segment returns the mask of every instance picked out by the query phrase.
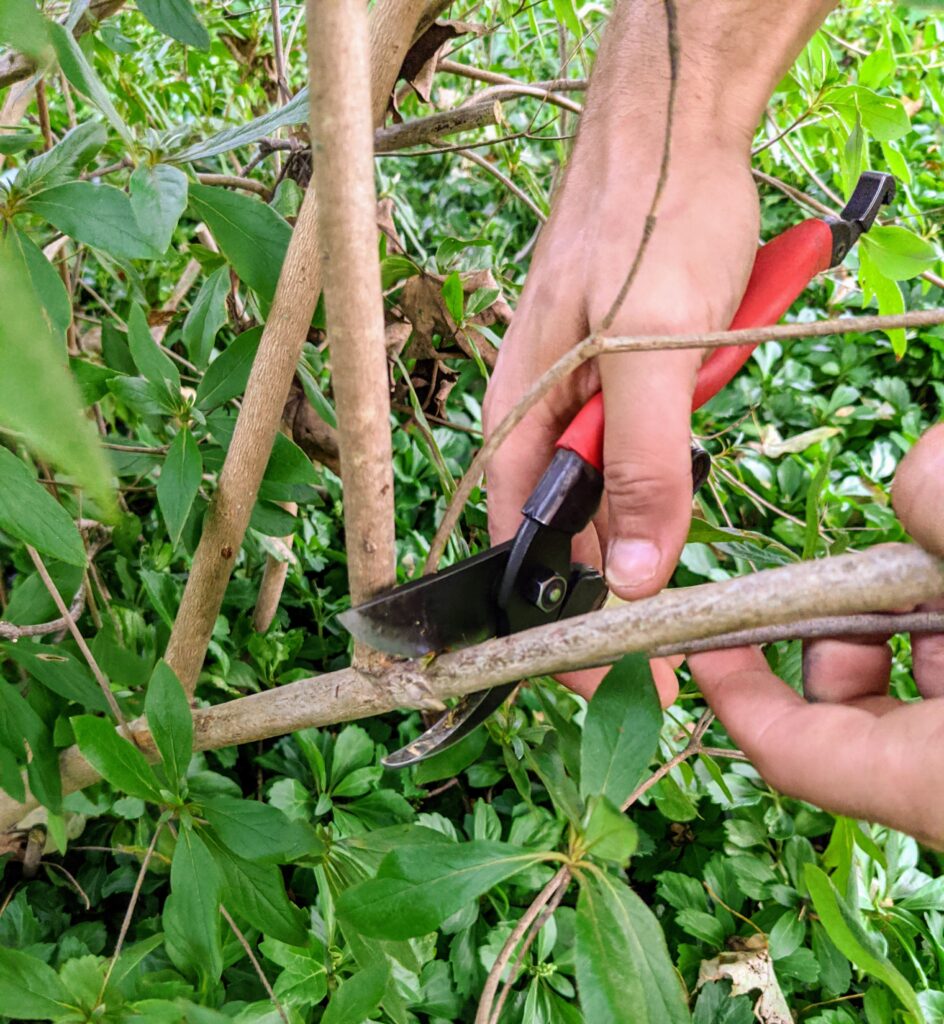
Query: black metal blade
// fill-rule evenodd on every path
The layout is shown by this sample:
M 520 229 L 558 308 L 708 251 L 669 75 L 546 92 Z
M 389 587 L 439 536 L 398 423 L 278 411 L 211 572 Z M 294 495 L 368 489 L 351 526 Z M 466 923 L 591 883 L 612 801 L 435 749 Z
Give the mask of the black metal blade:
M 512 683 L 503 685 L 465 696 L 452 708 L 447 711 L 415 740 L 382 759 L 382 763 L 386 768 L 399 769 L 419 762 L 453 746 L 479 726 L 501 705 L 517 684 Z
M 496 592 L 508 560 L 512 542 L 507 542 L 437 573 L 397 587 L 341 614 L 338 618 L 355 638 L 378 650 L 405 657 L 419 657 L 427 653 L 472 645 L 496 635 L 498 631 Z

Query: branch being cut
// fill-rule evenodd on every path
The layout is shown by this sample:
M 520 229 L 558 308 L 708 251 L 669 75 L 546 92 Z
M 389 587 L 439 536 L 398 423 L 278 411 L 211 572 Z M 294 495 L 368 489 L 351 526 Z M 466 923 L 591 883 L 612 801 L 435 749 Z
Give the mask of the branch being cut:
M 316 676 L 194 712 L 194 747 L 199 751 L 275 737 L 309 727 L 329 726 L 403 708 L 440 709 L 443 700 L 524 678 L 607 664 L 630 651 L 649 651 L 672 644 L 684 648 L 689 642 L 746 628 L 795 622 L 818 616 L 881 611 L 910 606 L 944 595 L 944 563 L 915 546 L 895 544 L 814 562 L 804 562 L 722 582 L 664 592 L 656 596 L 497 639 L 431 660 L 391 663 L 387 671 L 374 675 L 351 668 Z M 75 746 L 61 753 L 60 766 L 64 795 L 94 783 L 99 777 Z M 38 803 L 30 794 L 24 804 L 0 794 L 0 832 L 12 826 Z M 138 746 L 150 758 L 157 760 L 156 747 L 143 719 L 129 727 Z
M 488 460 L 537 402 L 587 360 L 615 352 L 654 351 L 697 348 L 718 348 L 760 343 L 775 340 L 780 341 L 902 328 L 927 327 L 944 323 L 944 307 L 885 316 L 877 315 L 838 318 L 810 323 L 791 323 L 762 327 L 694 334 L 662 335 L 646 335 L 604 338 L 594 334 L 587 337 L 557 360 L 530 388 L 503 420 L 476 454 L 464 476 L 458 483 L 431 545 L 424 572 L 428 574 L 435 571 L 447 542 L 472 491 L 479 483 Z
M 384 311 L 377 241 L 377 201 L 375 192 L 369 82 L 365 73 L 368 63 L 367 9 L 360 0 L 309 0 L 307 9 L 311 98 L 309 122 L 312 148 L 312 182 L 319 196 L 319 230 L 327 331 L 330 348 L 344 494 L 344 510 L 349 588 L 354 604 L 395 583 L 394 495 L 390 425 L 390 391 L 384 328 Z
M 317 209 L 315 189 L 308 189 L 284 261 L 273 305 L 266 323 L 214 499 L 211 504 L 165 656 L 189 695 L 193 692 L 255 500 L 278 428 L 295 370 L 321 288 L 321 271 L 316 242 Z M 381 123 L 394 80 L 425 4 L 420 0 L 380 0 L 371 11 L 371 101 L 374 125 Z

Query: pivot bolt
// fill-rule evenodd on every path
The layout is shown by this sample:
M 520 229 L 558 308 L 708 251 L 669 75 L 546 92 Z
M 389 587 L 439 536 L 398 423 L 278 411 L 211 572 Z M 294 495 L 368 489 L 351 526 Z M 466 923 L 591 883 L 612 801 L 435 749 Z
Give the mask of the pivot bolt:
M 524 595 L 529 602 L 542 611 L 548 613 L 554 611 L 561 603 L 566 595 L 567 581 L 557 573 L 546 572 L 533 575 L 528 581 L 524 589 Z

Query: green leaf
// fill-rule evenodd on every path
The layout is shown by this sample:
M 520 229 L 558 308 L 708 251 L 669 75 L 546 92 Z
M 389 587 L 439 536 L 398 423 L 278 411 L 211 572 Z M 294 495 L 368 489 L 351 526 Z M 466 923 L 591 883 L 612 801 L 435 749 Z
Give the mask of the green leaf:
M 23 232 L 14 226 L 10 231 L 9 242 L 12 250 L 16 251 L 29 277 L 34 293 L 41 300 L 43 313 L 50 331 L 55 335 L 57 341 L 62 338 L 72 321 L 72 305 L 61 276 L 34 242 Z
M 628 886 L 608 876 L 595 874 L 582 875 L 576 921 L 576 972 L 582 1007 L 587 1021 L 625 1021 L 627 1008 L 632 1008 L 632 1024 L 687 1024 L 690 1020 L 685 994 L 668 953 L 662 928 L 650 910 Z
M 154 258 L 158 255 L 138 223 L 129 198 L 124 192 L 114 186 L 81 181 L 75 181 L 45 189 L 32 195 L 22 207 L 44 218 L 61 231 L 78 241 L 99 249 L 119 259 Z
M 157 499 L 172 542 L 176 546 L 179 541 L 202 479 L 203 466 L 200 452 L 189 430 L 184 428 L 175 437 L 167 454 L 157 485 Z
M 281 1002 L 301 1010 L 319 1004 L 327 993 L 327 958 L 325 946 L 313 935 L 308 935 L 302 944 L 291 945 L 268 936 L 259 946 L 267 959 L 283 968 L 275 982 L 274 991 Z
M 202 50 L 208 50 L 210 46 L 210 38 L 208 32 L 196 16 L 190 0 L 138 0 L 137 6 L 146 19 L 159 31 L 186 45 Z
M 223 886 L 223 900 L 228 910 L 265 934 L 292 945 L 303 945 L 307 938 L 307 915 L 288 899 L 281 870 L 276 865 L 252 862 L 240 857 L 224 846 L 218 836 L 207 830 L 205 840 L 221 873 Z
M 27 447 L 75 479 L 102 508 L 103 514 L 112 515 L 114 507 L 109 471 L 93 427 L 83 415 L 80 395 L 65 366 L 66 359 L 65 346 L 51 331 L 39 297 L 30 280 L 30 268 L 11 231 L 0 233 L 0 425 L 21 434 Z
M 724 947 L 725 933 L 724 928 L 720 921 L 712 914 L 702 911 L 687 908 L 680 911 L 677 916 L 677 923 L 684 930 L 697 939 L 716 949 L 720 949 Z
M 207 223 L 221 250 L 242 281 L 268 301 L 272 300 L 292 230 L 287 222 L 262 201 L 220 188 L 191 184 L 189 191 L 190 204 L 195 216 Z
M 864 244 L 869 256 L 879 273 L 893 280 L 905 280 L 915 277 L 932 266 L 938 260 L 938 255 L 933 245 L 906 228 L 899 226 L 878 226 L 862 237 L 860 244 Z
M 214 270 L 203 283 L 183 324 L 182 337 L 192 360 L 199 366 L 205 366 L 210 355 L 217 332 L 227 321 L 226 299 L 230 286 L 230 268 L 225 265 Z
M 859 276 L 866 301 L 874 296 L 880 314 L 885 315 L 902 314 L 905 308 L 904 298 L 900 287 L 896 281 L 891 280 L 879 271 L 867 248 L 862 248 L 860 252 L 860 263 Z M 904 329 L 885 329 L 884 332 L 891 343 L 895 354 L 899 359 L 907 352 L 906 333 Z
M 28 195 L 40 190 L 64 183 L 73 178 L 88 164 L 107 142 L 107 132 L 103 124 L 96 121 L 88 121 L 70 130 L 49 150 L 30 159 L 14 178 L 14 189 L 17 193 Z
M 55 813 L 60 811 L 62 798 L 58 756 L 50 731 L 34 709 L 14 687 L 5 683 L 0 685 L 0 739 L 9 751 L 15 751 L 27 761 L 27 774 L 32 792 L 41 803 Z M 18 778 L 15 784 L 18 789 L 21 784 Z
M 39 1020 L 58 1019 L 64 1015 L 64 1010 L 72 1001 L 67 990 L 54 970 L 45 963 L 35 957 L 16 950 L 0 947 L 0 1005 L 5 1016 L 25 1020 Z
M 47 28 L 48 24 L 39 12 L 34 0 L 4 0 L 0 5 L 0 43 L 29 56 L 41 64 L 48 58 L 49 37 Z
M 543 859 L 545 854 L 495 842 L 480 841 L 458 844 L 409 845 L 388 854 L 381 863 L 376 877 L 361 883 L 342 893 L 337 905 L 338 914 L 365 936 L 389 939 L 403 939 L 426 934 L 434 930 L 447 918 L 504 880 Z
M 252 143 L 263 137 L 274 133 L 278 128 L 306 123 L 308 115 L 308 89 L 304 86 L 288 103 L 244 124 L 225 129 L 174 154 L 173 158 L 176 163 L 192 162 L 209 158 Z
M 591 699 L 587 712 L 581 747 L 581 796 L 604 794 L 615 806 L 621 806 L 640 780 L 656 751 L 662 722 L 662 711 L 647 659 L 644 654 L 631 654 L 624 657 L 612 667 Z
M 386 960 L 378 960 L 375 964 L 354 974 L 340 985 L 332 997 L 321 1020 L 321 1024 L 361 1024 L 373 1017 L 383 998 L 389 978 L 389 968 Z
M 193 721 L 189 702 L 181 684 L 175 673 L 165 661 L 161 660 L 156 665 L 149 681 L 145 699 L 145 711 L 148 725 L 162 759 L 167 778 L 173 786 L 186 775 L 192 753 L 193 737 Z
M 150 382 L 159 386 L 167 385 L 176 391 L 180 386 L 180 376 L 176 365 L 153 338 L 144 313 L 139 305 L 133 304 L 128 319 L 128 340 L 131 353 L 138 370 Z
M 79 704 L 89 711 L 109 712 L 109 706 L 100 688 L 84 665 L 61 646 L 54 648 L 22 639 L 17 642 L 3 645 L 2 652 L 51 691 Z
M 165 253 L 170 245 L 174 230 L 187 205 L 188 183 L 186 176 L 181 170 L 166 164 L 148 165 L 142 164 L 130 175 L 129 186 L 131 206 L 142 234 L 158 255 Z
M 923 1019 L 916 994 L 907 980 L 878 948 L 861 924 L 856 911 L 846 903 L 828 876 L 814 864 L 807 863 L 804 870 L 807 887 L 821 924 L 838 950 L 869 977 L 887 986 L 895 995 L 904 1007 L 920 1021 Z
M 910 119 L 901 101 L 893 97 L 878 94 L 861 86 L 844 86 L 830 89 L 823 98 L 823 102 L 837 111 L 850 129 L 859 120 L 872 137 L 881 142 L 891 141 L 906 135 L 911 129 Z
M 164 904 L 163 923 L 165 934 L 165 947 L 172 961 L 182 972 L 198 974 L 201 978 L 218 979 L 223 967 L 220 928 L 221 879 L 217 865 L 203 841 L 193 829 L 180 829 L 172 860 L 170 876 L 171 891 Z
M 589 798 L 587 821 L 583 831 L 583 839 L 588 853 L 597 858 L 625 866 L 638 846 L 638 832 L 633 822 L 604 796 Z
M 458 324 L 464 319 L 464 292 L 459 272 L 452 272 L 444 281 L 441 289 L 443 298 L 447 308 L 454 321 Z
M 198 407 L 207 411 L 243 393 L 262 337 L 262 327 L 256 327 L 240 335 L 210 364 L 197 390 L 196 403 Z
M 48 22 L 48 31 L 62 71 L 72 86 L 98 107 L 115 130 L 130 147 L 134 145 L 134 138 L 113 104 L 107 90 L 88 61 L 71 31 L 57 22 Z
M 154 803 L 160 803 L 162 799 L 157 779 L 141 752 L 129 741 L 120 736 L 108 720 L 91 716 L 79 716 L 71 720 L 77 743 L 84 757 L 111 785 L 129 795 Z
M 283 862 L 307 856 L 324 854 L 325 847 L 311 826 L 305 822 L 290 820 L 279 808 L 257 801 L 220 796 L 203 802 L 203 814 L 224 844 L 240 857 L 253 861 L 268 862 Z
M 78 566 L 84 566 L 86 561 L 85 549 L 79 532 L 68 513 L 33 476 L 25 464 L 7 449 L 0 446 L 0 528 L 12 536 L 34 547 L 42 554 Z

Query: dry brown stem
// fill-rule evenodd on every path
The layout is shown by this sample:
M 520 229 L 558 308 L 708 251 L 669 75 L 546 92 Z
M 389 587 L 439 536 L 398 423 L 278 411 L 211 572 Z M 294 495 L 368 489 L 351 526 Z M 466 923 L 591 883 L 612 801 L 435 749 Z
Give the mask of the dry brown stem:
M 377 203 L 373 177 L 373 135 L 370 110 L 370 84 L 365 74 L 369 49 L 366 7 L 358 0 L 336 0 L 331 4 L 310 0 L 307 9 L 311 90 L 310 131 L 312 147 L 312 182 L 319 196 L 319 231 L 326 315 L 344 492 L 344 509 L 349 587 L 353 602 L 359 603 L 395 581 L 394 499 L 389 384 L 384 329 L 384 314 L 377 240 Z
M 663 592 L 657 596 L 498 639 L 437 658 L 430 662 L 394 662 L 385 672 L 373 675 L 350 668 L 303 680 L 194 712 L 195 750 L 214 749 L 283 735 L 303 728 L 333 725 L 405 707 L 432 709 L 442 707 L 443 700 L 515 680 L 609 663 L 630 651 L 649 651 L 672 644 L 685 649 L 689 642 L 746 628 L 797 622 L 818 616 L 869 613 L 911 606 L 944 595 L 944 563 L 912 545 L 889 545 L 859 553 L 792 565 L 718 583 Z M 61 754 L 60 767 L 64 794 L 94 783 L 99 777 L 74 746 Z M 0 794 L 0 832 L 16 824 L 37 802 L 30 794 L 23 805 Z M 157 751 L 144 720 L 136 720 L 129 728 L 144 755 L 157 760 Z
M 317 254 L 317 207 L 314 189 L 308 189 L 285 258 L 271 312 L 265 326 L 216 493 L 212 501 L 165 656 L 190 695 L 194 691 L 214 625 L 249 519 L 278 428 L 289 389 L 321 288 L 321 269 Z M 380 124 L 395 77 L 425 4 L 417 0 L 380 0 L 371 12 L 371 62 L 373 124 Z
M 900 328 L 930 327 L 944 322 L 944 307 L 888 316 L 875 315 L 839 318 L 809 323 L 791 323 L 729 331 L 708 332 L 700 334 L 654 335 L 604 338 L 591 334 L 565 354 L 535 381 L 516 406 L 500 423 L 476 454 L 464 476 L 459 482 L 431 545 L 424 573 L 434 572 L 445 549 L 445 545 L 472 491 L 479 482 L 489 459 L 535 404 L 585 361 L 599 356 L 617 352 L 670 350 L 697 348 L 715 348 L 760 343 L 773 340 L 781 341 Z

